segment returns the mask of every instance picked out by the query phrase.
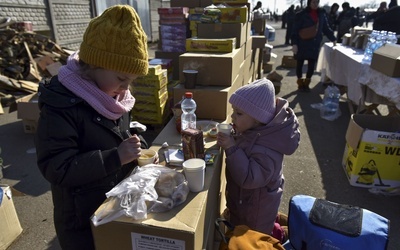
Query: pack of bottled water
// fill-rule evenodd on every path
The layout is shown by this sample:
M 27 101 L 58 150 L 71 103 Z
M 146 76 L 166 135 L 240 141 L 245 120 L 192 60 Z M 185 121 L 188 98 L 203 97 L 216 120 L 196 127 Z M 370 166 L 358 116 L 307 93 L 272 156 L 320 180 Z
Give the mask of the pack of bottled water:
M 367 44 L 364 52 L 364 56 L 362 62 L 363 64 L 367 64 L 369 65 L 371 64 L 372 56 L 375 50 L 388 43 L 395 44 L 396 44 L 398 39 L 396 33 L 394 32 L 387 31 L 381 30 L 383 31 L 373 30 L 371 34 L 369 36 Z

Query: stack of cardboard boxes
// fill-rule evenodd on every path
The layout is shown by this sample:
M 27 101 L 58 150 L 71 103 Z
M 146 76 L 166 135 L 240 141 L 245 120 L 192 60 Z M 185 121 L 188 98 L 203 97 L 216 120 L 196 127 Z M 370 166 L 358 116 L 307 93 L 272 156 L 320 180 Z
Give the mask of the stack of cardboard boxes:
M 168 79 L 168 74 L 167 69 L 162 69 L 161 65 L 149 65 L 149 72 L 146 76 L 138 77 L 135 81 L 131 88 L 132 93 L 136 100 L 134 107 L 132 110 L 132 119 L 145 124 L 164 124 L 170 113 L 170 110 L 168 105 L 168 93 L 167 89 Z
M 257 76 L 259 62 L 260 52 L 264 46 L 266 41 L 264 37 L 255 37 L 262 40 L 258 48 L 253 48 L 253 43 L 254 37 L 251 36 L 249 17 L 249 4 L 247 0 L 242 0 L 222 1 L 226 4 L 226 8 L 221 6 L 219 1 L 207 2 L 207 6 L 195 6 L 196 3 L 201 4 L 202 2 L 189 0 L 184 3 L 190 5 L 189 12 L 190 27 L 192 34 L 192 38 L 187 38 L 186 49 L 187 52 L 179 55 L 179 78 L 180 84 L 174 88 L 174 103 L 179 102 L 186 91 L 188 91 L 183 84 L 185 80 L 183 70 L 198 70 L 196 87 L 190 90 L 193 94 L 194 98 L 197 103 L 196 116 L 200 119 L 208 119 L 220 121 L 229 121 L 230 117 L 230 107 L 228 100 L 231 94 L 240 87 L 254 80 Z M 204 12 L 204 8 L 211 4 L 217 5 L 220 15 L 218 21 L 214 23 L 202 23 L 200 20 Z M 175 2 L 182 3 L 182 1 L 171 1 L 171 6 L 175 6 Z

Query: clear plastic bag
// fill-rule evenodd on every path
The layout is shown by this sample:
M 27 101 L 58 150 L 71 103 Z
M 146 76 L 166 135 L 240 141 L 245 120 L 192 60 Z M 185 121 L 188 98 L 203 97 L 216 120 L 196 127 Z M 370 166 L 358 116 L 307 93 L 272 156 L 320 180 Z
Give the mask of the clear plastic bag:
M 160 212 L 165 212 L 182 203 L 186 200 L 189 190 L 186 179 L 182 173 L 164 166 L 154 164 L 150 164 L 145 167 L 137 167 L 135 172 L 121 182 L 106 194 L 108 200 L 92 218 L 92 222 L 96 226 L 109 222 L 123 215 L 134 218 L 136 220 L 148 218 L 146 213 L 151 212 L 155 213 Z

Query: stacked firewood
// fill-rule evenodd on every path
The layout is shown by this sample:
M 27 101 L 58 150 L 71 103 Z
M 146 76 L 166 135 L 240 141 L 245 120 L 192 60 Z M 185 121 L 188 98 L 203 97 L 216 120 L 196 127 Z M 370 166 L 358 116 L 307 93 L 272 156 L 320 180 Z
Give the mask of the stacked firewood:
M 0 28 L 0 114 L 1 112 L 1 105 L 6 106 L 12 103 L 16 96 L 33 93 L 37 91 L 39 81 L 44 77 L 48 77 L 57 74 L 60 67 L 65 64 L 68 56 L 73 52 L 63 48 L 47 37 L 43 35 L 30 31 L 11 28 L 12 26 Z

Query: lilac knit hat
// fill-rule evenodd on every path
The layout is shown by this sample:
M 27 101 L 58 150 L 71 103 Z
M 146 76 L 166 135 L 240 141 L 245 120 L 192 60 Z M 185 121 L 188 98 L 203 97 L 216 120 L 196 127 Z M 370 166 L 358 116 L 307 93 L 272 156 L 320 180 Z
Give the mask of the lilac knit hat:
M 229 100 L 230 103 L 240 109 L 244 112 L 258 121 L 262 123 L 266 124 L 272 120 L 275 115 L 276 110 L 275 95 L 275 90 L 273 85 L 271 81 L 264 78 L 255 81 L 247 85 L 243 86 L 237 90 L 233 93 Z

